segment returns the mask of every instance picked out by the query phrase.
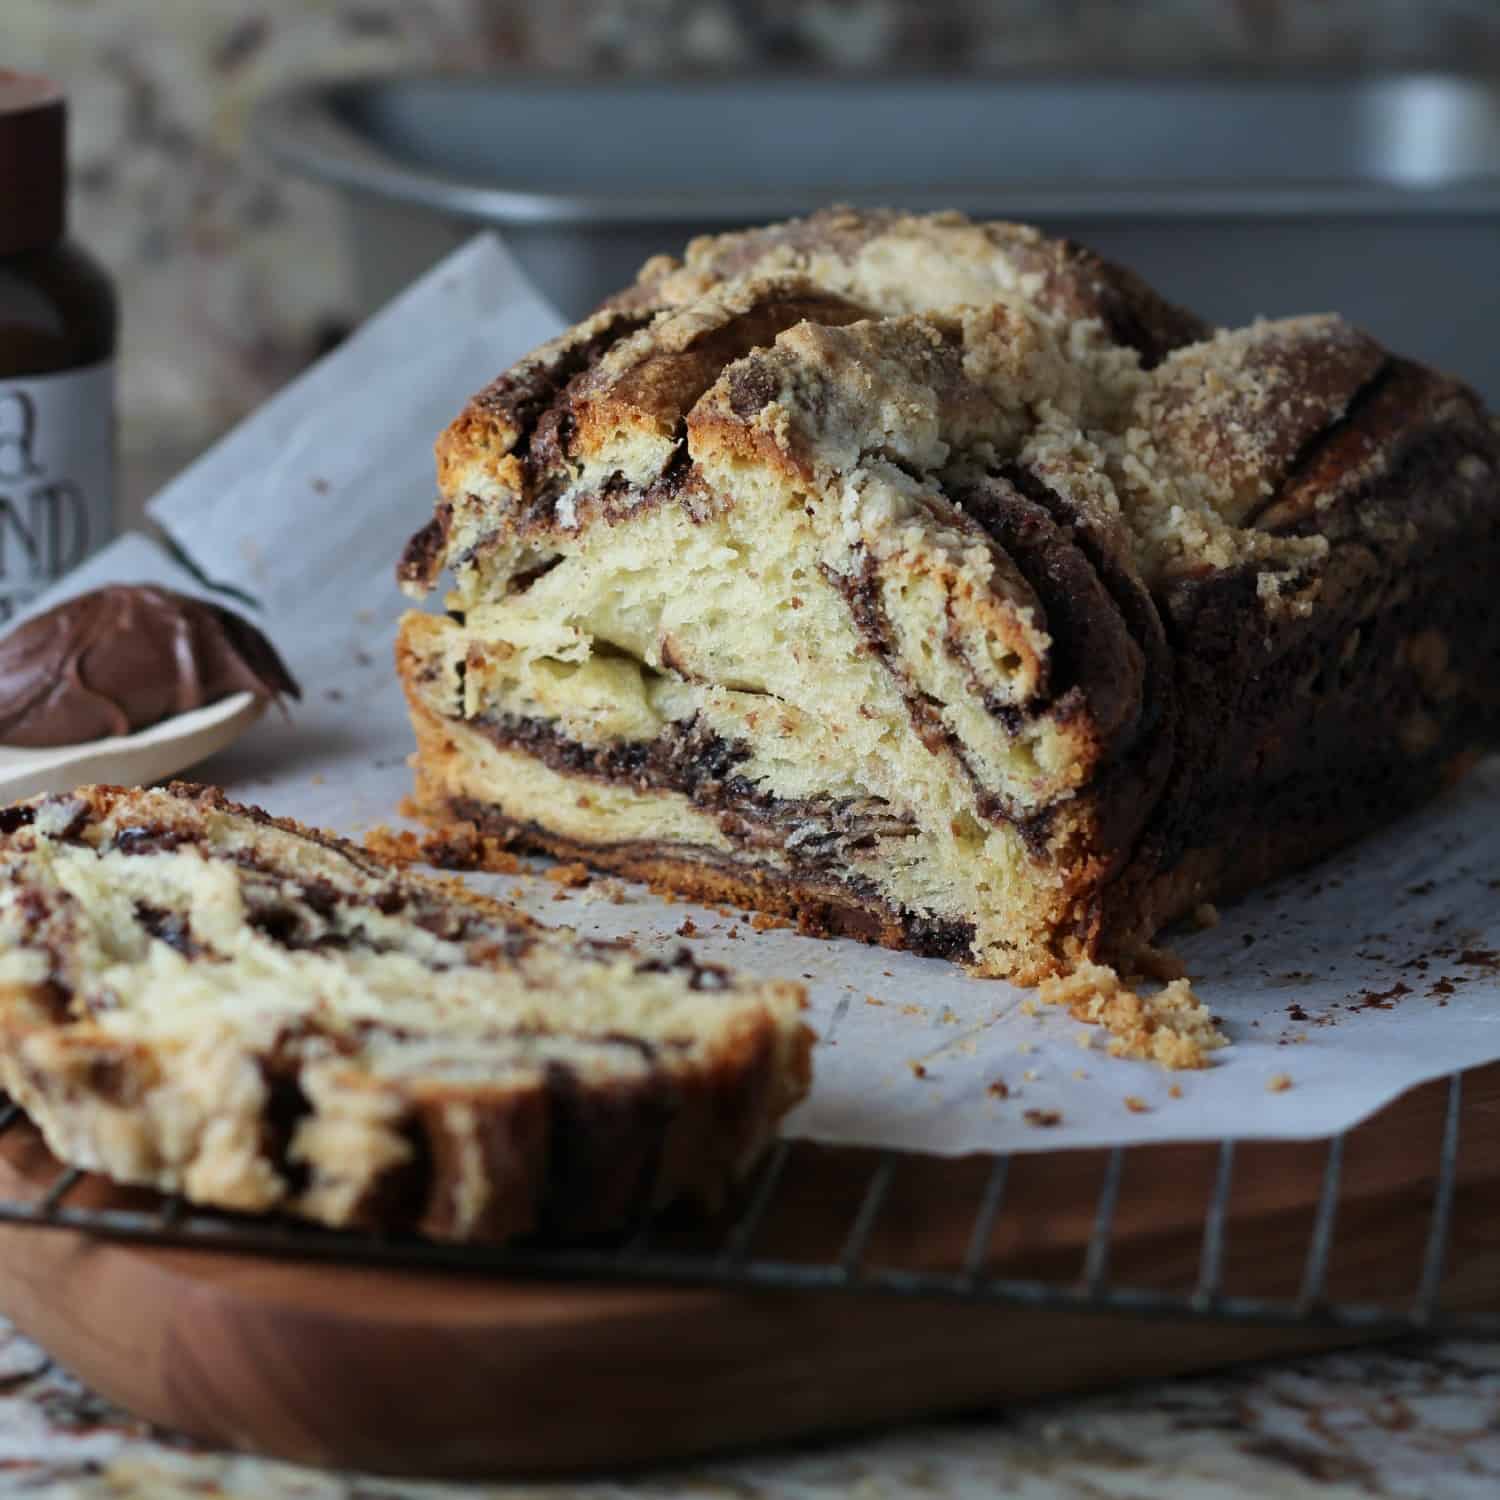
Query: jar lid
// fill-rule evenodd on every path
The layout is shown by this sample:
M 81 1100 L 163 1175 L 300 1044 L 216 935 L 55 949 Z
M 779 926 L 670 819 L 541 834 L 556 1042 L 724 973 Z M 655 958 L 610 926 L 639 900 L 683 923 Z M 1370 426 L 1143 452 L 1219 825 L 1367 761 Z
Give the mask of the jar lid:
M 59 241 L 65 232 L 66 160 L 66 104 L 61 90 L 46 78 L 0 69 L 0 254 L 43 248 Z

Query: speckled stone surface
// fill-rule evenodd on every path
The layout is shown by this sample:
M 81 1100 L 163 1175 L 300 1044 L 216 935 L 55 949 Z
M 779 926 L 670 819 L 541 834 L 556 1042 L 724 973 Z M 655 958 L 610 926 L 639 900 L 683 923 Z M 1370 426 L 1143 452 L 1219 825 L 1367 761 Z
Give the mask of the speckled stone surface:
M 208 1452 L 152 1431 L 90 1394 L 0 1321 L 0 1493 L 109 1500 L 228 1496 L 240 1500 L 730 1500 L 875 1500 L 902 1495 L 957 1500 L 1003 1495 L 1018 1500 L 1203 1500 L 1349 1500 L 1373 1495 L 1411 1500 L 1490 1500 L 1500 1492 L 1500 1343 L 1409 1344 L 1267 1365 L 965 1420 L 900 1429 L 878 1436 L 686 1466 L 627 1479 L 505 1484 L 441 1484 L 319 1472 L 243 1456 Z

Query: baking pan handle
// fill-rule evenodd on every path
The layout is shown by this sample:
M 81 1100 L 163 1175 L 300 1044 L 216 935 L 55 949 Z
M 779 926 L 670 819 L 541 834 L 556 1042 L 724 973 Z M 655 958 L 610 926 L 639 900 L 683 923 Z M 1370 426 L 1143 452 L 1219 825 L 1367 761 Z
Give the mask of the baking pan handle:
M 469 181 L 430 168 L 411 166 L 387 151 L 352 124 L 340 106 L 343 86 L 323 81 L 275 91 L 256 101 L 249 128 L 252 141 L 276 166 L 329 185 L 422 206 L 439 213 L 491 222 L 530 225 L 575 221 L 577 216 L 551 195 L 508 190 Z

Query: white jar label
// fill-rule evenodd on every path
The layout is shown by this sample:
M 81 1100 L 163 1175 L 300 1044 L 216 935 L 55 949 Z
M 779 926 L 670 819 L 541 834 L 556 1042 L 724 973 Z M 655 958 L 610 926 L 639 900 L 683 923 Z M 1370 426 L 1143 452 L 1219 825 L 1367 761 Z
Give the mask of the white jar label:
M 6 621 L 47 586 L 111 538 L 114 518 L 114 364 L 107 361 L 83 369 L 16 380 L 0 379 L 0 622 Z

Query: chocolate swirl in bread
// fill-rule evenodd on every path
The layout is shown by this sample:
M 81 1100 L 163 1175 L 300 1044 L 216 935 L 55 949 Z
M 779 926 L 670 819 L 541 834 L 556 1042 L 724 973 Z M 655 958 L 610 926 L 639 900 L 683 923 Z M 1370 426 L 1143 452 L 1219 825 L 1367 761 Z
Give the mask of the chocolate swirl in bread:
M 961 958 L 978 971 L 1030 981 L 1086 958 L 1127 953 L 1176 915 L 1320 854 L 1428 795 L 1495 730 L 1500 631 L 1483 582 L 1500 564 L 1500 437 L 1470 391 L 1388 354 L 1335 317 L 1296 318 L 1218 334 L 1098 257 L 1019 226 L 844 212 L 695 243 L 480 394 L 439 441 L 439 510 L 402 561 L 403 583 L 418 595 L 451 570 L 448 618 L 408 615 L 397 652 L 418 738 L 418 795 L 434 820 L 460 819 L 686 890 L 797 915 L 805 924 Z

